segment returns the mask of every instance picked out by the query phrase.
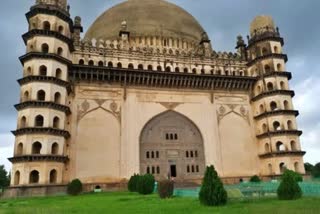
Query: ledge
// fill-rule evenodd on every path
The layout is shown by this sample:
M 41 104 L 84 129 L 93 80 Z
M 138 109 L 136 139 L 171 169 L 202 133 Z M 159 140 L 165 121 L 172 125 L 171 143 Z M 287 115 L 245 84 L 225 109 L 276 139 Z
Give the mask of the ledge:
M 70 133 L 68 131 L 57 129 L 45 127 L 33 127 L 31 128 L 22 128 L 11 132 L 16 136 L 18 136 L 26 134 L 41 134 L 57 136 L 61 136 L 67 139 L 70 137 Z
M 56 16 L 68 23 L 71 33 L 73 33 L 73 21 L 70 17 L 70 15 L 68 12 L 58 8 L 54 6 L 42 5 L 36 5 L 32 7 L 28 13 L 26 13 L 26 17 L 29 23 L 30 18 L 31 18 L 39 14 L 42 14 Z
M 286 63 L 288 60 L 288 58 L 286 54 L 281 54 L 272 53 L 265 55 L 256 57 L 255 59 L 248 62 L 247 65 L 247 66 L 251 66 L 256 63 L 260 61 L 265 59 L 272 58 L 283 59 Z
M 71 61 L 57 54 L 51 53 L 34 52 L 30 52 L 20 57 L 19 59 L 23 66 L 26 61 L 27 61 L 34 58 L 49 59 L 55 60 L 68 66 L 69 66 L 73 63 Z
M 283 77 L 287 77 L 289 81 L 290 80 L 292 79 L 292 74 L 291 72 L 281 71 L 272 71 L 272 72 L 264 74 L 263 76 L 264 78 L 269 77 L 278 76 Z
M 66 115 L 70 115 L 71 113 L 71 111 L 69 107 L 64 105 L 58 104 L 53 102 L 35 101 L 28 101 L 18 104 L 16 104 L 15 107 L 18 110 L 22 110 L 28 108 L 48 108 L 64 112 Z
M 17 156 L 7 159 L 12 163 L 30 162 L 58 162 L 65 163 L 69 160 L 68 156 L 52 155 L 23 155 L 21 156 Z
M 235 90 L 250 90 L 257 79 L 256 77 L 242 76 L 231 76 L 219 75 L 199 74 L 183 73 L 140 70 L 119 68 L 114 68 L 91 66 L 73 65 L 71 69 L 69 69 L 69 79 L 73 82 L 105 82 L 109 84 L 116 83 L 125 86 L 129 85 L 140 86 L 154 87 L 177 88 L 188 88 L 204 90 L 224 89 Z
M 303 156 L 307 153 L 304 151 L 283 151 L 279 152 L 272 152 L 259 155 L 260 158 L 271 158 L 276 157 L 293 156 Z
M 71 91 L 71 84 L 69 82 L 59 79 L 55 77 L 49 76 L 27 76 L 21 79 L 17 80 L 20 85 L 20 86 L 33 82 L 43 82 L 55 84 L 66 88 L 69 94 Z
M 299 130 L 282 130 L 278 131 L 271 131 L 258 135 L 257 136 L 258 140 L 259 139 L 270 137 L 282 135 L 292 135 L 301 136 L 303 132 Z
M 35 36 L 46 36 L 53 37 L 60 40 L 61 41 L 67 43 L 71 52 L 74 51 L 73 40 L 65 36 L 58 32 L 54 31 L 39 29 L 34 29 L 24 34 L 22 37 L 24 41 L 25 45 L 27 45 L 27 41 Z
M 284 45 L 284 41 L 282 37 L 281 37 L 279 32 L 265 32 L 263 33 L 254 35 L 251 39 L 250 37 L 248 44 L 249 43 L 247 48 L 249 48 L 255 44 L 259 42 L 266 41 L 275 41 L 280 42 L 282 46 Z
M 294 115 L 296 118 L 299 114 L 299 111 L 295 110 L 273 110 L 275 111 L 265 112 L 263 113 L 254 117 L 254 119 L 258 120 L 261 119 L 265 118 L 266 117 L 278 115 Z
M 254 102 L 266 97 L 277 95 L 288 95 L 292 97 L 296 96 L 295 95 L 295 92 L 291 90 L 274 90 L 270 91 L 264 92 L 252 98 L 252 99 L 250 100 Z

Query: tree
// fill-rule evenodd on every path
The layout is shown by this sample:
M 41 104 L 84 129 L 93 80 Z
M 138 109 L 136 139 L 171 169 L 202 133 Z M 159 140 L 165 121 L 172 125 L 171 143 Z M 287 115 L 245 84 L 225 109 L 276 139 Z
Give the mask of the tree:
M 128 190 L 131 192 L 138 192 L 138 186 L 137 188 L 138 184 L 138 181 L 140 177 L 138 174 L 134 174 L 133 177 L 132 175 L 128 183 Z
M 152 194 L 154 190 L 154 186 L 155 182 L 154 176 L 149 174 L 145 174 L 145 175 L 139 177 L 137 184 L 137 189 L 138 193 L 145 195 L 150 194 Z
M 200 192 L 199 193 L 199 199 L 202 204 L 208 206 L 214 206 L 225 205 L 227 202 L 227 193 L 225 189 L 224 188 L 223 184 L 218 176 L 217 172 L 215 171 L 214 166 L 211 165 L 206 168 L 205 176 L 204 176 Z
M 313 170 L 314 166 L 313 165 L 309 163 L 305 163 L 304 165 L 306 173 L 309 174 L 311 174 Z
M 294 172 L 290 170 L 286 170 L 282 176 L 282 179 L 280 184 L 277 190 L 278 198 L 281 200 L 294 200 L 302 197 L 302 191 L 300 187 L 297 182 L 295 172 Z
M 82 191 L 82 183 L 79 179 L 75 179 L 73 180 L 68 184 L 67 189 L 68 194 L 71 195 L 75 196 L 80 194 Z
M 9 175 L 8 177 L 8 172 L 6 171 L 4 166 L 2 165 L 0 165 L 0 189 L 8 187 L 10 184 Z
M 312 171 L 312 176 L 315 178 L 320 178 L 320 163 L 317 163 L 314 167 Z

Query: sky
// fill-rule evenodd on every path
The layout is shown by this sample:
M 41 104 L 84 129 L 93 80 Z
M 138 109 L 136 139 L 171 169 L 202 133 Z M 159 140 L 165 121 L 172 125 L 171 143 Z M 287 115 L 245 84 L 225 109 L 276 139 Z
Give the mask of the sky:
M 290 88 L 297 93 L 293 100 L 295 108 L 300 111 L 300 115 L 297 119 L 299 129 L 305 133 L 301 136 L 302 149 L 308 152 L 304 158 L 305 162 L 315 163 L 320 162 L 320 65 L 320 12 L 320 0 L 314 0 L 189 0 L 168 0 L 180 6 L 192 14 L 206 30 L 216 51 L 235 51 L 236 37 L 241 34 L 245 39 L 249 32 L 250 23 L 256 15 L 271 15 L 285 40 L 285 45 L 284 49 L 289 58 L 286 70 L 292 72 L 293 78 L 290 82 Z M 10 131 L 16 129 L 17 113 L 13 106 L 19 102 L 19 86 L 16 80 L 22 77 L 22 66 L 17 58 L 25 53 L 25 47 L 21 35 L 27 31 L 28 27 L 25 14 L 36 0 L 1 0 L 0 15 L 0 45 L 1 49 L 0 58 L 0 165 L 5 165 L 8 170 L 12 167 L 6 158 L 13 156 L 14 137 Z M 99 15 L 112 6 L 123 1 L 119 0 L 69 0 L 71 16 L 81 16 L 85 32 Z

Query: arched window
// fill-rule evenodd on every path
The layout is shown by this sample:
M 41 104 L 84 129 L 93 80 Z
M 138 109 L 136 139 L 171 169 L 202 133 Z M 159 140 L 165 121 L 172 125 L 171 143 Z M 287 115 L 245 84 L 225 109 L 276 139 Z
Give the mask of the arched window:
M 58 92 L 56 92 L 54 96 L 54 102 L 58 104 L 61 104 L 61 94 Z
M 267 84 L 268 91 L 273 91 L 274 89 L 273 83 L 270 82 L 268 83 Z
M 193 74 L 196 74 L 197 73 L 197 69 L 195 68 L 193 68 L 192 71 Z
M 156 158 L 159 158 L 159 151 L 156 151 Z
M 89 66 L 94 66 L 94 61 L 92 60 L 91 59 L 88 63 Z
M 58 143 L 53 143 L 51 147 L 51 154 L 54 155 L 58 155 L 59 151 L 59 147 Z
M 157 166 L 157 174 L 160 174 L 160 168 L 161 167 Z
M 46 97 L 45 91 L 41 90 L 40 89 L 37 93 L 37 100 L 40 101 L 45 101 L 45 97 Z
M 104 65 L 103 61 L 99 61 L 98 64 L 98 66 L 103 67 Z
M 59 67 L 57 70 L 56 68 L 56 78 L 61 79 L 62 79 L 62 71 Z
M 180 70 L 179 67 L 176 67 L 175 69 L 175 73 L 176 71 L 177 73 L 181 71 Z
M 276 122 L 273 122 L 273 125 L 274 131 L 280 131 L 281 130 L 281 126 L 279 122 L 278 121 L 274 121 Z
M 82 59 L 79 60 L 79 65 L 84 65 L 84 60 Z
M 186 158 L 189 158 L 189 151 L 186 151 Z
M 205 74 L 205 69 L 201 69 L 201 74 Z
M 285 110 L 289 110 L 290 109 L 289 104 L 289 102 L 285 100 L 284 103 L 284 108 Z
M 152 151 L 151 154 L 151 158 L 154 159 L 154 151 Z
M 277 65 L 277 71 L 282 71 L 282 66 L 279 62 Z
M 265 73 L 270 73 L 271 71 L 271 69 L 269 65 L 265 65 L 264 68 L 265 69 Z
M 160 65 L 158 66 L 157 67 L 157 71 L 162 71 L 162 67 Z
M 36 142 L 32 144 L 32 154 L 34 155 L 41 154 L 41 152 L 42 146 L 40 142 Z
M 272 164 L 268 164 L 268 170 L 270 175 L 273 174 Z
M 43 65 L 41 67 L 40 65 L 39 71 L 39 75 L 42 76 L 47 76 L 47 67 Z
M 225 75 L 229 75 L 229 71 L 227 70 L 225 70 Z
M 108 62 L 108 67 L 111 68 L 113 67 L 113 63 L 112 62 Z
M 35 184 L 39 183 L 39 172 L 35 170 L 34 170 L 30 173 L 29 180 L 30 185 L 31 184 Z
M 117 68 L 122 68 L 122 64 L 120 62 L 117 64 Z
M 43 24 L 43 30 L 51 31 L 49 30 L 51 30 L 51 26 L 49 22 L 48 21 L 44 21 Z
M 27 75 L 31 75 L 32 74 L 32 70 L 31 67 L 28 67 L 27 70 Z
M 278 47 L 276 46 L 274 46 L 274 53 L 278 53 Z
M 139 64 L 138 67 L 139 70 L 143 70 L 144 68 L 145 67 L 141 64 Z
M 293 130 L 294 128 L 293 123 L 290 119 L 289 121 L 287 121 L 288 130 Z
M 188 68 L 184 68 L 184 73 L 188 73 Z
M 25 91 L 23 97 L 23 101 L 28 101 L 29 99 L 29 92 L 27 91 Z
M 49 53 L 49 48 L 48 44 L 44 43 L 43 45 L 42 43 L 41 49 L 42 53 Z
M 190 173 L 190 167 L 191 166 L 187 165 L 187 173 Z
M 195 154 L 196 159 L 198 156 L 198 151 L 196 149 Z
M 50 184 L 53 184 L 57 182 L 57 171 L 54 169 L 50 171 L 50 180 L 49 178 Z
M 155 174 L 155 168 L 156 167 L 152 166 L 152 174 Z
M 297 162 L 295 162 L 294 165 L 295 172 L 299 172 L 299 163 Z
M 150 158 L 150 154 L 148 150 L 146 153 L 146 158 L 149 159 Z
M 64 55 L 63 54 L 63 50 L 60 46 L 57 50 L 57 54 L 60 56 Z
M 290 142 L 291 148 L 292 151 L 297 151 L 298 150 L 297 145 L 295 141 L 292 141 Z
M 53 122 L 53 128 L 58 129 L 59 129 L 60 123 L 60 119 L 58 117 L 54 117 Z
M 283 174 L 285 172 L 286 168 L 285 162 L 284 164 L 283 162 L 279 164 L 279 169 L 281 174 Z
M 260 113 L 264 113 L 265 112 L 264 105 L 262 103 L 259 107 L 260 111 Z
M 195 171 L 194 165 L 192 165 L 191 168 L 192 173 L 196 172 Z
M 14 175 L 14 185 L 19 185 L 20 183 L 20 172 L 18 171 L 16 171 Z
M 266 48 L 262 48 L 262 53 L 263 55 L 267 55 L 268 53 L 267 49 Z
M 131 62 L 128 66 L 129 69 L 134 69 L 134 67 L 132 63 Z
M 151 71 L 153 70 L 153 66 L 152 65 L 148 65 L 148 70 Z
M 35 117 L 35 127 L 43 127 L 44 125 L 44 119 L 42 115 L 39 115 Z
M 17 151 L 16 154 L 18 155 L 22 155 L 23 153 L 23 143 L 19 143 L 17 147 Z
M 279 141 L 276 143 L 276 148 L 277 152 L 282 152 L 286 150 L 286 149 L 283 143 Z
M 270 146 L 267 142 L 265 145 L 265 153 L 269 153 L 270 151 Z
M 273 111 L 277 110 L 277 103 L 273 101 L 270 103 L 270 107 L 271 111 Z
M 263 133 L 265 133 L 269 130 L 268 129 L 266 124 L 264 124 L 263 123 L 262 128 Z
M 285 84 L 282 80 L 280 83 L 280 86 L 281 90 L 285 90 L 286 89 Z
M 58 32 L 61 34 L 63 34 L 64 28 L 64 27 L 60 25 L 58 28 Z
M 169 66 L 166 67 L 166 72 L 171 72 L 171 67 Z
M 196 171 L 198 174 L 199 170 L 199 165 L 196 165 Z
M 26 126 L 26 118 L 24 115 L 20 120 L 20 128 L 25 128 Z
M 193 158 L 194 156 L 194 155 L 193 151 L 190 151 L 190 157 Z
M 146 172 L 147 170 L 147 174 L 150 174 L 150 167 L 148 165 Z
M 222 71 L 221 73 L 221 70 L 217 70 L 216 74 L 219 75 L 221 75 Z

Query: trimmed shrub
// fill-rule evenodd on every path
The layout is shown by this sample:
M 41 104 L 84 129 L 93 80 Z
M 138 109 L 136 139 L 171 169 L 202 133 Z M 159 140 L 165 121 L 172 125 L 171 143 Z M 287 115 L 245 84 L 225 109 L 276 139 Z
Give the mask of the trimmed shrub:
M 158 182 L 158 193 L 160 197 L 160 198 L 164 199 L 165 198 L 171 198 L 173 196 L 174 190 L 174 182 L 169 180 L 165 180 Z
M 131 192 L 138 192 L 137 186 L 138 182 L 140 176 L 138 174 L 134 174 L 133 177 L 132 175 L 128 183 L 128 190 Z
M 282 200 L 294 200 L 302 197 L 302 191 L 297 182 L 296 179 L 294 172 L 290 170 L 286 170 L 282 176 L 282 179 L 280 185 L 277 190 L 277 194 L 279 199 Z
M 262 181 L 261 180 L 257 175 L 255 175 L 250 178 L 250 182 L 258 183 Z
M 224 188 L 223 184 L 218 176 L 217 172 L 215 171 L 214 166 L 210 165 L 212 166 L 206 168 L 205 176 L 204 176 L 200 192 L 199 193 L 199 199 L 201 203 L 202 204 L 208 206 L 216 206 L 225 205 L 227 202 L 227 193 L 225 189 Z
M 67 189 L 68 194 L 73 195 L 77 195 L 81 193 L 82 191 L 82 184 L 80 180 L 78 179 L 74 179 L 73 181 L 68 184 Z
M 155 180 L 153 175 L 147 174 L 146 175 L 140 176 L 137 183 L 137 187 L 138 193 L 145 195 L 150 194 L 152 194 L 154 190 L 154 186 Z

